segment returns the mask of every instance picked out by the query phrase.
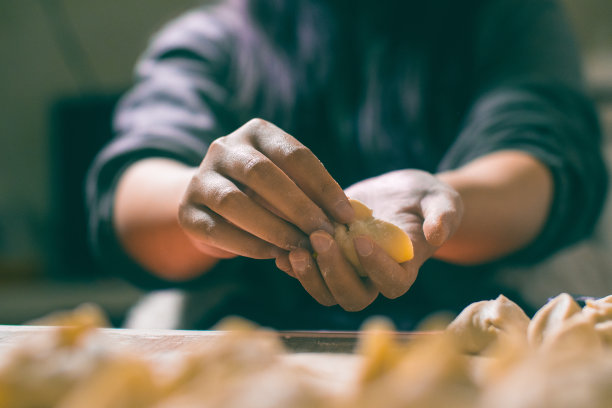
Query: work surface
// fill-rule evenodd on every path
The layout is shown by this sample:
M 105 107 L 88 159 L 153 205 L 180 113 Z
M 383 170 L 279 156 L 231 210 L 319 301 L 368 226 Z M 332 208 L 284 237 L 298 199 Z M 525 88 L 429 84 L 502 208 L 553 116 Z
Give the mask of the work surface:
M 289 352 L 283 356 L 288 364 L 302 366 L 315 372 L 323 378 L 339 383 L 353 382 L 361 361 L 360 357 L 351 352 L 361 335 L 357 332 L 280 332 L 279 336 Z M 118 349 L 136 353 L 144 359 L 166 361 L 175 357 L 209 347 L 213 348 L 225 339 L 223 331 L 152 330 L 120 329 L 99 329 L 96 335 L 101 343 L 113 349 Z M 11 351 L 36 337 L 50 332 L 54 328 L 46 326 L 0 326 L 0 362 Z
M 612 296 L 588 300 L 581 308 L 569 294 L 559 294 L 530 319 L 515 303 L 505 297 L 475 303 L 461 313 L 443 332 L 398 334 L 380 320 L 362 332 L 269 332 L 242 320 L 227 321 L 219 327 L 230 331 L 181 331 L 108 329 L 90 330 L 103 320 L 95 308 L 82 308 L 70 314 L 57 315 L 42 321 L 66 325 L 60 328 L 29 326 L 0 326 L 0 407 L 23 408 L 44 407 L 69 408 L 147 407 L 158 408 L 351 408 L 408 407 L 515 408 L 538 407 L 557 408 L 580 407 L 609 408 L 612 400 Z
M 357 340 L 359 333 L 278 333 L 288 351 L 285 355 L 281 353 L 279 363 L 287 369 L 305 373 L 331 393 L 340 393 L 355 387 L 363 364 L 363 358 L 356 354 L 338 351 L 347 351 L 353 348 Z M 102 344 L 105 349 L 126 352 L 126 356 L 136 356 L 163 370 L 183 360 L 190 354 L 207 349 L 216 350 L 227 338 L 224 331 L 138 330 L 131 329 L 99 329 L 94 335 L 98 344 Z M 0 366 L 7 361 L 12 353 L 39 338 L 47 337 L 54 328 L 43 326 L 0 326 Z
M 137 348 L 141 353 L 154 354 L 175 351 L 190 350 L 197 345 L 204 347 L 208 344 L 213 346 L 223 339 L 224 331 L 205 330 L 201 331 L 191 330 L 165 330 L 113 329 L 100 329 L 99 334 L 109 343 L 120 347 Z M 277 334 L 291 354 L 303 353 L 322 354 L 352 354 L 362 333 L 358 332 L 323 331 L 282 331 Z M 0 325 L 0 354 L 14 346 L 35 335 L 51 331 L 50 326 L 6 325 Z M 396 333 L 396 338 L 401 341 L 405 341 L 430 334 L 424 332 Z

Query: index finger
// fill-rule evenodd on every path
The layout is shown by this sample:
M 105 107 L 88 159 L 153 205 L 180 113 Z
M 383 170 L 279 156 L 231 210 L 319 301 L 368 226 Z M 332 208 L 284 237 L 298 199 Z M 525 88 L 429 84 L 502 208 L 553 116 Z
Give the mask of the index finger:
M 252 139 L 253 145 L 269 158 L 299 186 L 301 190 L 327 213 L 340 223 L 350 223 L 354 218 L 354 211 L 341 187 L 328 172 L 318 158 L 305 146 L 292 136 L 270 123 L 256 118 L 248 123 L 252 131 L 247 133 Z

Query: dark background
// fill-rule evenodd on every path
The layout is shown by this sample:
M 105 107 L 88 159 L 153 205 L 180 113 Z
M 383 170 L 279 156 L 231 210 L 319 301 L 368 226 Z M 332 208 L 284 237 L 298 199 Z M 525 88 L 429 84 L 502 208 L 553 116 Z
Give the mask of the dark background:
M 116 98 L 131 84 L 133 64 L 146 45 L 149 37 L 165 22 L 198 3 L 193 0 L 100 1 L 86 0 L 0 0 L 0 173 L 0 324 L 16 324 L 56 309 L 69 308 L 85 301 L 94 301 L 104 308 L 116 324 L 120 324 L 127 308 L 142 295 L 139 291 L 123 282 L 103 276 L 92 263 L 85 239 L 83 200 L 83 177 L 91 158 L 110 135 L 110 119 Z M 598 103 L 608 136 L 612 127 L 612 2 L 608 0 L 564 0 L 583 51 L 584 63 L 590 91 Z M 611 218 L 606 212 L 597 237 L 596 252 L 608 256 L 612 247 Z

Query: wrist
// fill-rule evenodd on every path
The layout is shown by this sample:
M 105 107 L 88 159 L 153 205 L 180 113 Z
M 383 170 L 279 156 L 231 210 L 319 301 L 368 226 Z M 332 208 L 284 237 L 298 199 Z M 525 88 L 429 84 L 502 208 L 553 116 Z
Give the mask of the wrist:
M 116 189 L 113 216 L 113 224 L 119 240 L 126 253 L 145 269 L 162 278 L 173 281 L 186 280 L 197 276 L 212 267 L 219 259 L 203 252 L 195 247 L 179 225 L 178 218 L 178 209 L 184 193 L 196 170 L 179 162 L 163 158 L 151 158 L 134 163 L 123 174 Z

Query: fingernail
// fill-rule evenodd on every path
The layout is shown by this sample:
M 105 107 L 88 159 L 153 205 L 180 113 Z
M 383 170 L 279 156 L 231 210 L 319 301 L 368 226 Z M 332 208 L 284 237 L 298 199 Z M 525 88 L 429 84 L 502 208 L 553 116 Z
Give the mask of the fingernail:
M 371 255 L 373 252 L 373 247 L 372 242 L 368 239 L 364 237 L 357 237 L 355 238 L 354 239 L 354 244 L 355 248 L 359 255 L 360 255 L 364 257 Z
M 317 253 L 323 253 L 329 250 L 332 244 L 331 238 L 323 234 L 319 233 L 313 233 L 310 238 L 313 248 Z
M 308 262 L 308 260 L 306 254 L 298 253 L 293 253 L 290 255 L 290 259 L 292 267 L 298 272 L 304 272 L 307 266 Z
M 355 216 L 355 213 L 353 208 L 347 200 L 341 200 L 336 204 L 335 208 L 337 213 L 341 218 L 339 221 L 346 223 L 347 222 L 352 221 Z

